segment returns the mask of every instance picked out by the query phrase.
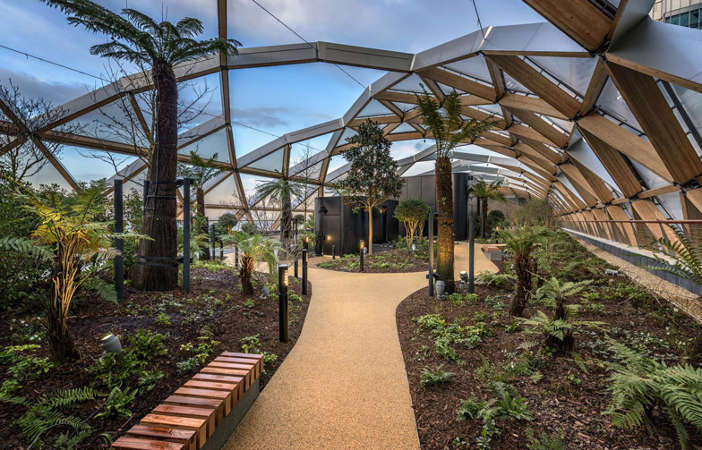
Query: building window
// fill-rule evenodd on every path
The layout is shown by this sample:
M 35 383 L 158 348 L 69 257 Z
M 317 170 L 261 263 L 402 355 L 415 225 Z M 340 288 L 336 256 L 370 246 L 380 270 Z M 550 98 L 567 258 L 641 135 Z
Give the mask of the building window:
M 680 17 L 679 15 L 675 15 L 671 17 L 671 23 L 675 25 L 679 25 L 679 21 Z
M 698 28 L 699 22 L 699 10 L 695 10 L 690 12 L 690 27 L 693 28 Z
M 680 15 L 680 25 L 686 27 L 690 26 L 689 25 L 689 13 L 684 13 Z

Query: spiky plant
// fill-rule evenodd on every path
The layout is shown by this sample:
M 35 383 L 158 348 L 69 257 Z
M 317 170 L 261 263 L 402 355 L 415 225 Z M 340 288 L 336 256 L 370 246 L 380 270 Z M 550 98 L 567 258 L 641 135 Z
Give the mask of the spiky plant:
M 108 42 L 91 46 L 91 54 L 136 64 L 149 74 L 156 91 L 156 136 L 150 171 L 150 184 L 142 233 L 153 239 L 140 241 L 139 253 L 146 262 L 136 266 L 131 286 L 140 290 L 172 290 L 177 286 L 178 268 L 172 264 L 163 264 L 164 260 L 175 260 L 177 255 L 176 188 L 178 125 L 178 82 L 175 69 L 178 64 L 218 52 L 225 55 L 235 55 L 240 43 L 232 39 L 217 38 L 202 40 L 196 38 L 204 32 L 203 22 L 194 18 L 183 18 L 175 24 L 165 20 L 159 22 L 136 10 L 127 8 L 118 14 L 90 0 L 41 0 L 48 5 L 59 9 L 68 15 L 69 24 L 85 27 L 89 31 L 108 36 Z
M 290 245 L 293 230 L 292 221 L 292 202 L 294 198 L 300 198 L 304 196 L 304 189 L 302 184 L 291 180 L 283 176 L 277 169 L 276 172 L 279 178 L 272 180 L 261 182 L 256 185 L 256 194 L 260 196 L 269 198 L 274 201 L 280 203 L 282 208 L 281 221 L 281 242 L 286 246 Z
M 501 230 L 499 234 L 500 241 L 505 243 L 507 251 L 511 254 L 515 274 L 517 277 L 517 288 L 510 306 L 510 315 L 517 317 L 522 317 L 526 306 L 530 298 L 533 284 L 532 281 L 537 269 L 535 259 L 533 253 L 541 238 L 546 234 L 546 230 L 542 227 L 533 228 L 524 226 L 516 226 L 510 229 Z
M 488 200 L 495 200 L 501 202 L 506 202 L 506 197 L 499 189 L 502 183 L 499 179 L 491 183 L 488 183 L 481 179 L 476 185 L 472 186 L 469 190 L 472 195 L 480 199 L 482 212 L 481 231 L 481 236 L 484 240 L 486 236 L 486 226 L 488 215 Z
M 117 251 L 111 248 L 111 239 L 117 236 L 111 232 L 109 224 L 95 221 L 103 211 L 101 203 L 104 196 L 105 184 L 98 184 L 67 197 L 58 196 L 40 197 L 22 185 L 18 185 L 17 195 L 23 201 L 25 209 L 38 217 L 41 223 L 32 233 L 31 238 L 34 243 L 43 248 L 50 248 L 52 252 L 51 293 L 47 307 L 46 324 L 52 359 L 59 362 L 76 360 L 80 356 L 68 328 L 68 312 L 72 301 L 78 289 L 94 280 L 103 263 L 117 255 Z M 109 299 L 115 300 L 113 289 L 97 289 L 101 294 L 112 295 Z
M 232 243 L 239 248 L 239 272 L 243 295 L 254 295 L 254 290 L 252 281 L 257 262 L 264 259 L 268 264 L 269 268 L 275 268 L 277 261 L 277 257 L 276 252 L 279 248 L 281 244 L 272 242 L 273 240 L 259 234 L 250 234 L 240 231 L 238 231 L 229 236 L 225 236 L 224 240 Z
M 702 285 L 702 240 L 695 243 L 688 236 L 679 229 L 671 225 L 668 225 L 676 240 L 672 240 L 667 237 L 660 238 L 652 243 L 651 248 L 654 252 L 654 256 L 648 259 L 661 264 L 660 266 L 656 265 L 644 266 L 648 271 L 661 271 L 673 274 Z M 660 249 L 666 249 L 665 255 L 659 254 Z
M 654 425 L 652 420 L 654 411 L 663 412 L 669 417 L 676 431 L 678 440 L 683 450 L 688 448 L 689 434 L 685 426 L 686 422 L 692 424 L 698 432 L 702 432 L 702 368 L 694 368 L 689 365 L 668 366 L 664 363 L 650 359 L 611 339 L 609 349 L 621 362 L 608 363 L 608 367 L 611 372 L 608 390 L 612 395 L 612 401 L 605 413 L 610 415 L 613 425 L 627 429 L 633 429 L 643 426 L 651 433 Z
M 417 96 L 418 109 L 424 125 L 429 126 L 429 131 L 435 141 L 436 153 L 436 160 L 435 164 L 438 222 L 437 263 L 437 273 L 445 283 L 445 290 L 448 295 L 455 291 L 454 268 L 454 235 L 452 169 L 451 156 L 453 151 L 459 144 L 472 141 L 480 134 L 491 128 L 492 123 L 484 121 L 471 120 L 465 121 L 461 113 L 463 107 L 460 96 L 455 90 L 445 97 L 441 104 L 425 90 L 423 94 Z

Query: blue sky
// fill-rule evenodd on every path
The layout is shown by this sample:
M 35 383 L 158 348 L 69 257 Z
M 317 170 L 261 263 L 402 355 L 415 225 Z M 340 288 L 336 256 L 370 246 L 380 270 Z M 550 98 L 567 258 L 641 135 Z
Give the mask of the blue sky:
M 477 30 L 476 16 L 470 0 L 259 0 L 263 5 L 309 41 L 327 41 L 401 51 L 417 52 Z M 363 89 L 334 66 L 317 63 L 304 65 L 231 71 L 233 119 L 276 135 L 340 117 L 350 107 Z M 102 42 L 105 38 L 68 25 L 64 14 L 36 0 L 0 0 L 0 9 L 3 13 L 3 26 L 0 30 L 0 44 L 60 63 L 96 75 L 105 74 L 107 61 L 89 54 L 89 46 Z M 44 63 L 0 48 L 0 83 L 7 83 L 10 78 L 29 97 L 41 96 L 60 104 L 93 89 L 101 83 L 90 77 Z M 228 24 L 230 36 L 242 42 L 244 47 L 296 43 L 300 40 L 249 0 L 229 0 Z M 201 19 L 205 26 L 204 38 L 216 35 L 216 0 L 97 0 L 101 4 L 117 10 L 128 5 L 158 18 L 164 13 L 172 22 L 188 15 Z M 539 22 L 544 20 L 520 0 L 477 0 L 483 26 Z M 243 154 L 271 140 L 272 136 L 235 125 L 237 153 Z M 365 86 L 383 74 L 374 70 L 347 68 Z M 216 94 L 213 105 L 220 101 Z

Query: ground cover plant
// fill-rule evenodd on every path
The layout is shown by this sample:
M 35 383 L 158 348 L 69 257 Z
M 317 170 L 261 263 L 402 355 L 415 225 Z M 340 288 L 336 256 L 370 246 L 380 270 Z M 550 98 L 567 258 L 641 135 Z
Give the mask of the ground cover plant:
M 624 277 L 604 275 L 604 269 L 611 267 L 563 233 L 554 233 L 533 250 L 537 268 L 531 282 L 531 295 L 521 318 L 511 316 L 508 309 L 517 288 L 511 269 L 512 261 L 500 262 L 501 275 L 479 276 L 475 295 L 456 293 L 441 301 L 427 296 L 426 288 L 414 293 L 397 308 L 397 324 L 407 370 L 421 445 L 423 449 L 467 448 L 511 450 L 521 449 L 691 449 L 702 445 L 701 370 L 695 363 L 695 356 L 687 351 L 701 327 L 669 304 Z
M 395 244 L 395 248 L 388 251 L 383 251 L 364 256 L 364 271 L 368 273 L 406 273 L 426 271 L 428 267 L 428 240 L 415 240 L 416 251 L 409 248 L 405 239 L 400 239 Z M 317 264 L 320 268 L 346 272 L 360 272 L 360 258 L 359 254 L 347 254 L 333 260 L 329 259 Z
M 240 277 L 234 269 L 217 261 L 197 262 L 192 271 L 192 293 L 188 295 L 180 289 L 163 293 L 136 293 L 128 290 L 125 299 L 118 304 L 106 302 L 90 292 L 80 289 L 69 310 L 71 334 L 82 359 L 71 363 L 57 364 L 50 359 L 47 333 L 41 323 L 43 311 L 35 306 L 28 305 L 7 310 L 0 319 L 0 431 L 3 437 L 0 448 L 26 448 L 35 440 L 34 448 L 105 448 L 222 351 L 242 351 L 265 354 L 265 372 L 260 380 L 263 389 L 296 342 L 305 318 L 310 296 L 301 296 L 301 281 L 290 277 L 290 343 L 282 344 L 278 338 L 278 303 L 274 287 L 270 298 L 263 298 L 261 294 L 267 275 L 254 273 L 252 295 L 243 294 Z M 101 338 L 109 333 L 121 336 L 123 353 L 104 355 L 100 346 Z

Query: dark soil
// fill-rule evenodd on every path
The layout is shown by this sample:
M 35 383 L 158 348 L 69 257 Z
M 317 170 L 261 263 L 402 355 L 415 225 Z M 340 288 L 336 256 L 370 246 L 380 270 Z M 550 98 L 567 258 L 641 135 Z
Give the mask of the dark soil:
M 242 351 L 240 339 L 258 334 L 260 342 L 259 350 L 277 355 L 277 359 L 266 366 L 260 381 L 263 389 L 297 341 L 305 319 L 312 290 L 300 300 L 290 300 L 289 343 L 279 343 L 278 316 L 278 303 L 276 299 L 262 299 L 260 286 L 256 288 L 256 295 L 245 297 L 240 293 L 238 277 L 233 270 L 197 268 L 192 271 L 192 291 L 189 295 L 180 289 L 165 293 L 126 293 L 126 299 L 116 305 L 91 297 L 76 299 L 72 307 L 69 327 L 82 356 L 80 360 L 72 364 L 64 364 L 33 380 L 25 382 L 22 389 L 14 394 L 26 397 L 32 403 L 57 390 L 91 386 L 92 380 L 86 369 L 103 354 L 100 345 L 100 338 L 109 332 L 119 335 L 125 348 L 129 346 L 127 337 L 135 335 L 140 328 L 167 335 L 163 343 L 169 355 L 152 358 L 147 369 L 157 369 L 165 373 L 153 390 L 134 399 L 127 407 L 134 413 L 130 417 L 107 420 L 101 417 L 88 420 L 94 432 L 74 448 L 97 449 L 110 447 L 100 435 L 107 432 L 112 439 L 116 439 L 191 377 L 194 373 L 179 375 L 175 363 L 189 359 L 193 354 L 180 348 L 185 343 L 199 344 L 198 337 L 203 329 L 211 329 L 214 339 L 220 342 L 209 357 L 206 363 L 224 351 Z M 47 341 L 29 341 L 28 336 L 41 329 L 36 317 L 27 319 L 27 313 L 11 312 L 0 317 L 0 345 L 5 346 L 33 343 L 42 344 L 35 356 L 44 357 L 49 355 Z M 25 407 L 0 402 L 0 449 L 25 449 L 29 444 L 13 422 L 26 411 Z M 69 412 L 73 416 L 83 419 L 102 409 L 105 398 L 101 397 L 95 401 L 84 402 Z M 54 448 L 51 443 L 68 428 L 58 427 L 41 436 L 45 448 Z M 301 295 L 301 282 L 291 277 L 290 291 Z M 8 366 L 0 366 L 0 382 L 9 379 Z M 100 391 L 102 386 L 93 386 Z M 165 324 L 164 317 L 171 323 Z
M 408 273 L 419 272 L 427 270 L 428 262 L 428 257 L 426 252 L 415 252 L 405 249 L 394 249 L 390 251 L 380 252 L 364 256 L 364 272 L 369 273 Z M 360 272 L 360 255 L 343 255 L 345 256 L 331 260 L 326 260 L 317 264 L 319 268 L 345 272 Z
M 408 375 L 421 446 L 425 449 L 479 448 L 476 441 L 483 427 L 482 420 L 457 421 L 456 417 L 461 401 L 474 395 L 480 399 L 495 398 L 486 384 L 491 380 L 503 380 L 513 386 L 526 401 L 533 420 L 495 420 L 502 435 L 491 443 L 493 450 L 522 450 L 527 448 L 527 428 L 532 428 L 537 438 L 541 432 L 562 434 L 566 449 L 606 449 L 610 450 L 647 449 L 673 450 L 679 448 L 673 428 L 665 415 L 658 410 L 653 413 L 654 435 L 649 435 L 645 428 L 626 430 L 613 427 L 608 416 L 602 414 L 610 403 L 611 395 L 606 391 L 608 374 L 601 361 L 613 360 L 603 341 L 604 333 L 590 328 L 582 328 L 575 336 L 575 352 L 584 359 L 587 372 L 582 371 L 572 358 L 549 355 L 535 349 L 525 350 L 519 346 L 527 341 L 543 341 L 543 334 L 526 334 L 527 326 L 516 332 L 509 332 L 505 329 L 514 322 L 507 312 L 509 307 L 493 307 L 484 302 L 488 296 L 509 304 L 513 290 L 480 286 L 475 289 L 480 301 L 467 301 L 462 306 L 428 297 L 425 289 L 416 292 L 401 303 L 397 311 L 397 325 Z M 576 320 L 606 321 L 611 336 L 631 348 L 644 349 L 652 357 L 671 363 L 679 362 L 686 346 L 701 330 L 693 321 L 645 292 L 623 277 L 608 278 L 591 274 L 596 281 L 584 292 L 599 293 L 599 298 L 591 301 L 587 311 L 583 307 Z M 476 325 L 476 313 L 488 315 L 482 318 L 493 332 L 493 336 L 485 337 L 476 349 L 453 345 L 462 363 L 450 362 L 438 355 L 430 331 L 421 328 L 412 319 L 423 315 L 439 313 L 449 324 L 459 318 L 463 325 Z M 420 374 L 424 368 L 435 369 L 443 365 L 443 370 L 453 372 L 453 382 L 431 387 L 420 386 Z M 513 365 L 524 361 L 525 355 L 531 355 L 533 373 L 540 373 L 543 378 L 536 380 L 528 373 L 517 373 Z M 543 306 L 531 304 L 525 314 L 530 318 L 540 309 L 552 316 L 553 310 Z M 691 448 L 702 448 L 702 438 L 695 436 Z M 572 298 L 571 302 L 581 302 L 580 298 Z M 688 427 L 692 436 L 695 429 Z

